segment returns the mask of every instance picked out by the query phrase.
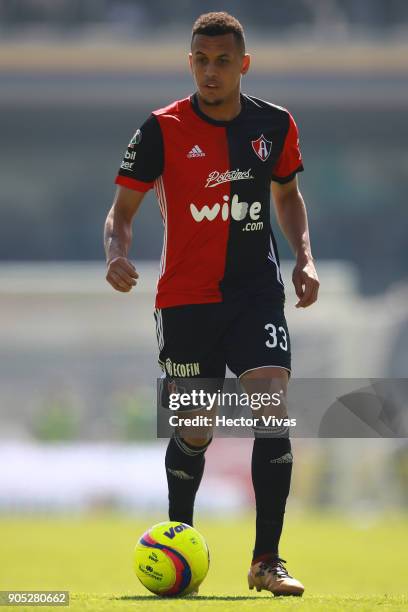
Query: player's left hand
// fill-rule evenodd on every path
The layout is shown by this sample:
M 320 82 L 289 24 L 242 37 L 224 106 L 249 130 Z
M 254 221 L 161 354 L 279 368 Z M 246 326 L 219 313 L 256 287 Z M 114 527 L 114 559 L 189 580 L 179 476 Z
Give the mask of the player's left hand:
M 295 306 L 297 308 L 305 308 L 313 304 L 317 300 L 320 283 L 318 278 L 313 259 L 309 258 L 306 260 L 298 261 L 293 271 L 292 278 L 296 293 L 299 300 Z

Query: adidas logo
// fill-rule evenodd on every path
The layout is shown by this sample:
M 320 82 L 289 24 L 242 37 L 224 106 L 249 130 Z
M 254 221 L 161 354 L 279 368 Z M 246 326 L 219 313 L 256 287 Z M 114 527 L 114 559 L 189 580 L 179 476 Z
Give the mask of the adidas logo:
M 270 460 L 270 463 L 292 463 L 293 461 L 293 457 L 291 453 L 292 452 L 289 452 L 278 458 Z
M 181 470 L 175 470 L 168 468 L 167 467 L 167 471 L 176 477 L 181 479 L 183 480 L 187 480 L 194 479 L 194 476 L 192 476 L 186 473 L 185 471 Z
M 187 155 L 187 158 L 190 158 L 203 157 L 206 155 L 205 154 L 198 145 L 194 145 Z

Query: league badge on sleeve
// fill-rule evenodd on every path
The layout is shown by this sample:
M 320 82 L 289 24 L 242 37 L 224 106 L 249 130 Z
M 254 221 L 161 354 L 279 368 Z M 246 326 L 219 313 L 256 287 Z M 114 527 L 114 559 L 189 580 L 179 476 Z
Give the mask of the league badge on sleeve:
M 266 161 L 271 153 L 272 145 L 272 141 L 267 140 L 263 134 L 256 140 L 251 140 L 252 147 L 255 153 L 261 161 Z
M 140 143 L 142 139 L 142 133 L 140 129 L 138 129 L 133 136 L 129 143 L 128 147 L 131 148 Z

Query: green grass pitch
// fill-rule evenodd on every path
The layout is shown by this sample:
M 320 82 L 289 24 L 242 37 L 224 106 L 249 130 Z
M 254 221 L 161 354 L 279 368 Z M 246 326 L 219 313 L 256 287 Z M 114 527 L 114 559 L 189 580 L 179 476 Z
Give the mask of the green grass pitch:
M 408 517 L 392 515 L 366 524 L 353 522 L 341 517 L 322 514 L 302 516 L 288 514 L 280 554 L 289 561 L 288 569 L 306 585 L 304 598 L 274 598 L 265 592 L 248 591 L 246 578 L 253 538 L 253 521 L 247 516 L 229 521 L 201 519 L 198 512 L 196 526 L 208 540 L 211 557 L 210 571 L 197 597 L 180 600 L 160 599 L 148 593 L 138 582 L 132 571 L 132 547 L 143 530 L 166 517 L 134 518 L 112 515 L 98 515 L 74 518 L 0 518 L 0 590 L 70 590 L 71 604 L 67 610 L 82 611 L 187 612 L 228 612 L 284 610 L 315 611 L 341 611 L 408 610 Z M 48 610 L 56 608 L 23 607 L 1 607 L 5 610 Z

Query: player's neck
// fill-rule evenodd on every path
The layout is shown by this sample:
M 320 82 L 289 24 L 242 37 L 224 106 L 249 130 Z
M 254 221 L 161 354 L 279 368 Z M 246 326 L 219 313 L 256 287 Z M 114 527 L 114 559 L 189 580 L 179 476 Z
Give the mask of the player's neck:
M 199 93 L 197 93 L 197 100 L 198 106 L 201 112 L 208 116 L 208 117 L 217 121 L 230 121 L 237 117 L 241 111 L 241 107 L 240 92 L 238 91 L 236 95 L 230 100 L 224 102 L 218 105 L 210 105 L 205 103 L 201 98 Z

